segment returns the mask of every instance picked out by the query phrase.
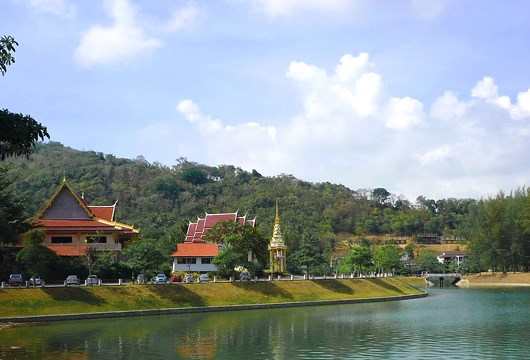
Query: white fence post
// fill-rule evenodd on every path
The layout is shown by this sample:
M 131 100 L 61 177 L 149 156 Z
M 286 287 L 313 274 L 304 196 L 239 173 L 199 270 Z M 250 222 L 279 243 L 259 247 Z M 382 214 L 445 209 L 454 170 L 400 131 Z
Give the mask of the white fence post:
M 120 285 L 122 285 L 122 280 L 120 277 L 118 280 L 118 285 L 122 286 Z
M 214 274 L 213 280 L 214 284 L 217 280 L 217 279 L 215 275 Z
M 294 280 L 294 275 L 291 274 L 290 276 L 290 280 Z
M 2 281 L 0 285 L 1 285 L 1 288 L 4 288 L 5 286 L 5 282 Z

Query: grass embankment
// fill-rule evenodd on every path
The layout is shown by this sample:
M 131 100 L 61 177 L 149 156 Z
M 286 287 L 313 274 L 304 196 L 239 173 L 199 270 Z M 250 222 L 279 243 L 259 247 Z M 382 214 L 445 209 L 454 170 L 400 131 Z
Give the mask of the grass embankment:
M 458 285 L 462 287 L 477 287 L 500 286 L 530 286 L 530 273 L 526 272 L 520 273 L 484 273 L 469 275 L 465 276 L 464 278 Z
M 0 316 L 14 316 L 82 313 L 125 310 L 136 310 L 179 307 L 249 304 L 291 302 L 300 301 L 357 299 L 418 294 L 422 292 L 416 288 L 423 286 L 423 279 L 413 278 L 392 278 L 390 279 L 360 279 L 301 281 L 282 281 L 249 283 L 222 283 L 137 286 L 133 285 L 117 287 L 90 287 L 7 289 L 0 289 Z

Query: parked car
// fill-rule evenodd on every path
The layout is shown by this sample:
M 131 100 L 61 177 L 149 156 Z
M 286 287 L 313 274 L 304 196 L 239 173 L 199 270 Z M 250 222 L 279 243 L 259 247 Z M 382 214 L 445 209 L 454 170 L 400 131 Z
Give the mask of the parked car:
M 87 286 L 94 285 L 99 285 L 99 278 L 95 275 L 89 275 L 86 280 L 86 284 Z
M 183 280 L 181 275 L 172 275 L 170 281 L 170 282 L 175 283 L 182 282 L 182 280 Z
M 156 284 L 166 284 L 168 281 L 166 274 L 160 273 L 153 278 L 153 283 Z
M 29 280 L 29 285 L 32 286 L 44 286 L 44 280 L 43 280 L 38 276 L 32 276 Z
M 137 275 L 137 279 L 136 280 L 137 284 L 145 284 L 146 280 L 145 279 L 145 275 L 142 273 Z
M 23 278 L 22 274 L 10 274 L 9 277 L 8 282 L 9 286 L 22 286 L 24 282 L 23 283 Z
M 194 281 L 194 277 L 193 274 L 189 273 L 184 276 L 184 282 L 187 283 L 192 283 Z
M 245 271 L 246 272 L 241 272 L 239 277 L 241 281 L 249 281 L 251 280 L 251 276 L 250 273 Z
M 68 275 L 66 279 L 65 284 L 66 286 L 75 285 L 79 285 L 80 283 L 80 279 L 76 276 L 78 275 Z
M 199 275 L 199 282 L 208 282 L 209 280 L 209 275 L 206 273 Z

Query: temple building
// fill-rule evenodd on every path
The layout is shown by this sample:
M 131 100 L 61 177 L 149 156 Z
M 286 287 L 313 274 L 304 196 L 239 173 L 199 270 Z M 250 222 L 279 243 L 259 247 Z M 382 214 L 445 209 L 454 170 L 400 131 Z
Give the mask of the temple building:
M 276 203 L 276 211 L 275 220 L 273 228 L 273 234 L 270 243 L 268 247 L 269 253 L 269 258 L 270 268 L 269 270 L 271 274 L 278 274 L 285 273 L 287 269 L 286 264 L 287 247 L 284 242 L 282 233 L 281 229 L 279 212 L 278 201 Z
M 132 226 L 117 222 L 115 217 L 117 201 L 112 205 L 102 206 L 90 205 L 85 201 L 84 196 L 78 196 L 72 189 L 65 178 L 50 199 L 37 213 L 33 219 L 33 224 L 35 228 L 43 230 L 46 234 L 44 245 L 51 249 L 59 256 L 84 256 L 89 248 L 100 251 L 111 251 L 117 253 L 121 251 L 124 244 L 140 232 Z
M 219 254 L 219 248 L 218 244 L 208 243 L 204 240 L 204 235 L 218 223 L 227 221 L 234 222 L 255 227 L 256 223 L 256 219 L 249 219 L 245 216 L 239 216 L 237 211 L 234 213 L 206 214 L 204 218 L 198 218 L 196 222 L 189 223 L 185 239 L 183 243 L 177 244 L 176 250 L 172 255 L 173 259 L 172 272 L 182 271 L 187 272 L 213 272 L 217 271 L 217 267 L 212 263 L 213 258 Z

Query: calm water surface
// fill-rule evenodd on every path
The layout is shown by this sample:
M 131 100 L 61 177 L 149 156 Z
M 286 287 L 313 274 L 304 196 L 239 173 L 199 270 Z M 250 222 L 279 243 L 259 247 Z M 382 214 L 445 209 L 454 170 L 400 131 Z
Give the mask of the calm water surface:
M 530 289 L 476 290 L 445 289 L 432 291 L 428 298 L 398 302 L 248 311 L 227 313 L 197 314 L 105 320 L 87 320 L 18 327 L 0 330 L 0 359 L 228 359 L 495 359 L 530 359 Z

